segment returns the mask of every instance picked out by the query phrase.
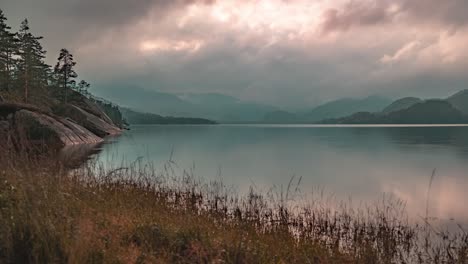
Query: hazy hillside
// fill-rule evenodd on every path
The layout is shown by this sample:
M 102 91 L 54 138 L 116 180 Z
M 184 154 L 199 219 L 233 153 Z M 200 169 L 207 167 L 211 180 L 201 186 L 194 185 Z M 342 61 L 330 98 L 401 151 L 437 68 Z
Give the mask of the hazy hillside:
M 383 97 L 375 96 L 372 96 L 361 99 L 353 98 L 345 98 L 329 102 L 318 106 L 307 112 L 297 113 L 293 113 L 285 111 L 274 111 L 267 113 L 261 121 L 264 123 L 315 123 L 323 120 L 344 117 L 357 112 L 379 112 L 391 103 L 391 100 Z
M 163 115 L 183 116 L 192 117 L 197 115 L 192 113 L 196 107 L 196 106 L 188 102 L 181 99 L 177 96 L 172 94 L 155 91 L 146 90 L 135 86 L 131 87 L 132 86 L 116 86 L 114 87 L 100 87 L 100 89 L 96 89 L 95 93 L 99 96 L 107 98 L 120 105 L 134 109 L 139 111 L 157 113 Z
M 267 113 L 261 121 L 262 123 L 279 124 L 297 123 L 301 123 L 301 120 L 300 120 L 298 115 L 285 111 L 280 111 L 282 110 L 278 111 L 275 111 Z
M 178 97 L 184 100 L 194 104 L 203 105 L 203 104 L 210 105 L 218 105 L 235 104 L 240 102 L 240 99 L 227 95 L 216 93 L 204 93 L 200 94 L 192 93 L 184 93 L 182 94 L 178 94 Z
M 326 119 L 337 118 L 346 116 L 353 113 L 360 112 L 380 112 L 387 106 L 391 103 L 390 99 L 378 96 L 372 96 L 362 99 L 346 98 L 333 101 L 319 106 L 308 112 L 301 115 L 301 119 L 308 122 L 315 122 Z
M 359 112 L 344 118 L 323 120 L 323 123 L 334 124 L 455 124 L 466 123 L 468 120 L 465 115 L 446 101 L 442 100 L 428 100 L 417 104 L 416 104 L 408 108 L 386 114 L 380 114 L 365 112 Z
M 448 124 L 465 123 L 467 120 L 463 113 L 458 110 L 449 103 L 445 101 L 441 100 L 427 100 L 427 101 L 413 105 L 407 109 L 391 113 L 385 118 L 390 123 L 413 124 Z
M 118 88 L 99 89 L 98 94 L 113 100 L 117 103 L 139 112 L 156 113 L 162 116 L 182 116 L 190 118 L 200 118 L 228 123 L 256 122 L 263 123 L 276 123 L 280 124 L 291 123 L 315 123 L 323 121 L 328 122 L 376 123 L 381 122 L 401 122 L 405 123 L 410 122 L 410 117 L 402 118 L 390 117 L 395 113 L 412 108 L 412 111 L 421 110 L 423 106 L 435 106 L 434 112 L 431 117 L 418 116 L 414 119 L 416 123 L 421 123 L 423 119 L 430 123 L 439 122 L 446 123 L 450 121 L 459 122 L 458 114 L 452 111 L 454 118 L 447 116 L 447 121 L 437 119 L 441 114 L 445 115 L 450 112 L 447 104 L 443 104 L 441 99 L 437 105 L 433 100 L 424 102 L 420 99 L 415 97 L 407 97 L 392 101 L 388 98 L 377 96 L 371 96 L 364 98 L 345 98 L 329 102 L 318 106 L 307 112 L 296 113 L 285 111 L 275 107 L 253 102 L 246 102 L 231 96 L 215 93 L 196 93 L 174 94 L 147 90 L 136 87 L 130 88 Z M 468 115 L 468 89 L 449 97 L 446 101 L 463 114 Z M 403 112 L 407 114 L 418 114 L 418 112 Z M 423 103 L 415 109 L 411 107 Z M 390 119 L 382 120 L 383 116 Z M 380 113 L 374 115 L 369 113 Z
M 213 93 L 189 94 L 173 94 L 147 90 L 135 87 L 131 88 L 105 88 L 95 92 L 112 100 L 119 104 L 138 111 L 144 112 L 157 113 L 166 116 L 178 116 L 204 118 L 224 122 L 254 122 L 263 119 L 264 115 L 269 112 L 278 110 L 278 108 L 258 103 L 243 101 L 237 98 L 221 94 Z
M 468 90 L 463 90 L 455 94 L 448 98 L 447 99 L 448 102 L 452 104 L 452 105 L 463 113 L 468 115 Z
M 397 111 L 406 109 L 414 105 L 415 104 L 422 102 L 422 100 L 418 98 L 414 97 L 406 97 L 397 100 L 392 103 L 383 110 L 382 113 L 386 114 Z
M 160 115 L 149 113 L 142 113 L 126 108 L 121 108 L 122 115 L 129 124 L 216 124 L 216 122 L 207 119 L 199 118 L 173 117 L 165 117 Z

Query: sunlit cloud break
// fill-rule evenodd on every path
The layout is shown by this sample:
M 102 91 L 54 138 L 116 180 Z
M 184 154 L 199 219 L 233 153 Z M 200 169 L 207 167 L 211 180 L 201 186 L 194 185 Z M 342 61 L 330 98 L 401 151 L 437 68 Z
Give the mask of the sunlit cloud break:
M 203 41 L 199 40 L 180 41 L 162 40 L 149 40 L 141 43 L 140 48 L 141 52 L 171 52 L 169 51 L 178 52 L 195 52 L 199 50 L 203 45 Z
M 414 96 L 441 97 L 466 88 L 468 60 L 468 15 L 468 1 L 464 0 L 215 0 L 134 1 L 130 6 L 128 0 L 87 0 L 75 1 L 43 0 L 39 3 L 26 0 L 3 0 L 2 7 L 13 25 L 27 16 L 34 25 L 33 31 L 44 36 L 44 44 L 49 51 L 51 64 L 55 58 L 54 52 L 66 46 L 80 59 L 78 66 L 83 77 L 94 83 L 117 85 L 130 82 L 143 88 L 172 92 L 216 92 L 284 107 L 304 107 L 343 97 L 360 97 L 375 94 L 387 96 Z M 50 13 L 49 6 L 54 6 L 59 12 Z M 69 26 L 64 30 L 61 21 Z M 109 60 L 97 59 L 105 55 Z

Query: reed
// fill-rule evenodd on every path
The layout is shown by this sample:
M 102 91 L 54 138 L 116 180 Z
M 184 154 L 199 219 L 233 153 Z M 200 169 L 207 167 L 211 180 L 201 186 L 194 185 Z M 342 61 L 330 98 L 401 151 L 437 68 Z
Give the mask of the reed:
M 175 163 L 171 160 L 160 170 L 141 160 L 114 168 L 106 168 L 97 163 L 89 162 L 80 168 L 70 170 L 54 155 L 37 155 L 18 147 L 2 145 L 0 163 L 0 262 L 5 263 L 468 263 L 468 234 L 460 226 L 460 232 L 449 233 L 427 225 L 409 222 L 405 210 L 404 202 L 389 198 L 384 199 L 364 208 L 354 208 L 347 203 L 339 203 L 332 206 L 322 197 L 301 202 L 299 192 L 300 180 L 292 178 L 286 189 L 277 188 L 264 193 L 252 189 L 244 196 L 218 181 L 202 181 L 189 170 L 179 175 L 174 171 Z

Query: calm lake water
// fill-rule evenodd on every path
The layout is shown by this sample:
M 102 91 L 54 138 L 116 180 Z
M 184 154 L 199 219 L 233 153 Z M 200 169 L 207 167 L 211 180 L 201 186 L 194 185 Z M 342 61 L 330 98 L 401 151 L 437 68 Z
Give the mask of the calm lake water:
M 97 155 L 97 159 L 107 165 L 118 165 L 123 159 L 128 163 L 139 159 L 152 163 L 159 169 L 171 158 L 181 170 L 194 168 L 194 174 L 207 180 L 222 180 L 226 185 L 236 186 L 241 193 L 253 186 L 260 190 L 267 190 L 271 187 L 287 186 L 292 176 L 303 177 L 300 186 L 301 193 L 323 190 L 331 196 L 347 200 L 351 197 L 354 202 L 368 203 L 382 198 L 383 194 L 392 195 L 407 202 L 408 211 L 414 216 L 423 216 L 426 208 L 426 195 L 432 171 L 436 168 L 436 175 L 432 185 L 430 199 L 430 216 L 468 223 L 468 127 L 392 127 L 354 126 L 345 127 L 327 126 L 323 127 L 308 126 L 215 125 L 217 126 L 132 126 L 132 130 L 104 145 L 102 151 Z

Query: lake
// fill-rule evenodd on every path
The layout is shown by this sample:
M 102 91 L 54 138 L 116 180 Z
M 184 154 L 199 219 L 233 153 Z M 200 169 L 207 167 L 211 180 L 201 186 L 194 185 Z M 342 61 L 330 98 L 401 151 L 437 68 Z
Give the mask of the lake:
M 151 163 L 161 170 L 168 160 L 174 160 L 180 169 L 193 170 L 195 175 L 206 180 L 222 180 L 226 185 L 234 186 L 241 192 L 247 191 L 250 186 L 254 186 L 257 190 L 264 191 L 274 186 L 278 189 L 285 188 L 294 174 L 296 180 L 302 177 L 300 184 L 300 192 L 306 194 L 322 190 L 329 196 L 341 200 L 352 199 L 353 203 L 371 203 L 389 195 L 406 201 L 409 214 L 413 216 L 423 216 L 425 212 L 427 192 L 432 172 L 436 168 L 436 174 L 431 188 L 429 204 L 430 216 L 445 220 L 455 219 L 457 222 L 468 223 L 468 126 L 329 126 L 297 125 L 253 125 L 175 126 L 142 125 L 134 126 L 120 137 L 109 140 L 102 148 L 96 159 L 106 165 L 118 166 L 122 161 L 131 162 L 138 160 Z

